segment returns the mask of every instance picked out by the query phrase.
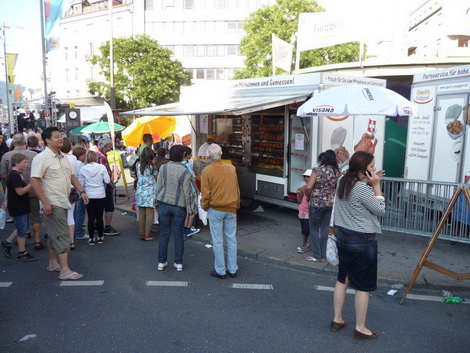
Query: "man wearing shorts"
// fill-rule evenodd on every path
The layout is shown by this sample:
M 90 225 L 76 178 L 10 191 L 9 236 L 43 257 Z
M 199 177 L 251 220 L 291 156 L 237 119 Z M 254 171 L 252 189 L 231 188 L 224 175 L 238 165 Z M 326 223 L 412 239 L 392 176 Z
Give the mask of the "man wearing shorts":
M 104 235 L 111 236 L 115 235 L 119 235 L 119 233 L 116 229 L 111 226 L 114 210 L 114 201 L 113 194 L 114 188 L 113 179 L 111 171 L 106 155 L 112 148 L 112 141 L 108 138 L 104 137 L 99 140 L 99 151 L 97 152 L 98 158 L 98 163 L 104 165 L 109 175 L 111 180 L 110 184 L 106 185 L 105 192 L 106 192 L 105 203 L 105 222 Z M 90 237 L 92 236 L 90 233 Z
M 68 265 L 68 254 L 71 244 L 67 222 L 67 210 L 72 207 L 68 199 L 70 192 L 70 183 L 77 190 L 83 199 L 84 203 L 88 204 L 88 198 L 77 178 L 72 172 L 68 159 L 59 151 L 63 145 L 63 139 L 57 127 L 50 127 L 45 129 L 42 134 L 42 138 L 46 146 L 45 151 L 37 155 L 33 161 L 31 171 L 31 185 L 43 205 L 44 218 L 48 231 L 47 245 L 49 249 L 49 265 L 47 269 L 49 272 L 56 271 L 60 272 L 59 279 L 64 280 L 77 280 L 83 278 L 83 275 L 71 270 Z

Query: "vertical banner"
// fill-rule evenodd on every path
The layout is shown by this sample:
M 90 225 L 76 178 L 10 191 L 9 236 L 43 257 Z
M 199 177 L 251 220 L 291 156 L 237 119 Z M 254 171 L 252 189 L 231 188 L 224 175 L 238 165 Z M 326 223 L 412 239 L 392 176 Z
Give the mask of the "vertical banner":
M 8 90 L 12 92 L 14 81 L 15 83 L 15 78 L 14 71 L 18 56 L 18 54 L 7 53 L 6 56 L 7 60 L 7 64 L 8 84 Z
M 112 175 L 112 179 L 116 186 L 125 186 L 127 192 L 127 183 L 122 162 L 120 151 L 116 151 L 114 150 L 108 152 L 107 155 L 108 162 L 111 170 Z
M 59 41 L 60 21 L 62 17 L 62 13 L 63 5 L 64 0 L 45 0 L 45 18 L 46 50 L 47 52 L 58 49 L 60 48 Z
M 290 73 L 291 72 L 293 48 L 294 46 L 277 37 L 273 32 L 272 37 L 272 57 L 273 73 L 276 66 Z

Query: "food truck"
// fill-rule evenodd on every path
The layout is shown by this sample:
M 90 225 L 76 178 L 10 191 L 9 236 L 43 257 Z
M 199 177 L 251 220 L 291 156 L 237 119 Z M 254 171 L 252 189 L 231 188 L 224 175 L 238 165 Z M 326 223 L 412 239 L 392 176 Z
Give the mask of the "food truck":
M 316 164 L 318 154 L 328 149 L 336 150 L 341 168 L 346 168 L 350 156 L 357 150 L 365 150 L 375 154 L 377 169 L 382 167 L 385 123 L 385 116 L 308 117 L 302 118 L 296 115 L 297 108 L 313 95 L 325 89 L 339 85 L 361 84 L 374 85 L 385 87 L 386 80 L 323 73 L 303 74 L 228 81 L 221 83 L 214 82 L 214 87 L 206 85 L 196 85 L 182 88 L 180 102 L 123 113 L 127 115 L 160 115 L 187 116 L 191 118 L 194 131 L 192 141 L 193 155 L 197 156 L 198 147 L 205 142 L 208 136 L 214 135 L 217 143 L 222 147 L 224 159 L 229 159 L 236 168 L 242 197 L 242 206 L 255 208 L 258 201 L 296 209 L 297 205 L 295 200 L 296 190 L 304 183 L 302 173 Z M 195 173 L 200 173 L 208 161 L 195 161 Z
M 470 119 L 469 97 L 470 93 L 470 65 L 469 65 L 419 73 L 414 75 L 411 93 L 411 100 L 418 106 L 418 112 L 416 116 L 410 116 L 405 165 L 405 178 L 408 179 L 458 183 L 470 181 L 470 143 L 469 139 Z

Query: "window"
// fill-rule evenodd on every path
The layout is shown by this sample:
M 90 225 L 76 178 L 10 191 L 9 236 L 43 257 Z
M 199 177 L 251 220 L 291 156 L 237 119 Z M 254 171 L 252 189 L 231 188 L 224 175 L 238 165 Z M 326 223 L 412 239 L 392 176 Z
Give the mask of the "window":
M 190 77 L 191 79 L 195 78 L 192 76 L 194 76 L 193 69 L 192 69 L 187 68 L 183 70 L 188 73 L 189 75 L 190 73 Z
M 76 92 L 76 96 L 77 98 L 80 97 L 80 92 L 77 88 Z
M 92 56 L 94 55 L 94 43 L 89 43 L 89 55 Z
M 202 45 L 198 45 L 197 48 L 197 56 L 200 57 L 204 57 L 205 55 L 205 46 Z
M 197 69 L 197 73 L 196 78 L 199 79 L 204 79 L 204 69 Z
M 215 0 L 215 8 L 218 9 L 225 9 L 226 7 L 226 0 Z
M 64 47 L 64 55 L 66 61 L 68 58 L 68 48 L 66 47 Z
M 216 79 L 219 80 L 224 80 L 225 78 L 225 70 L 223 69 L 217 69 L 216 72 Z
M 215 46 L 211 45 L 208 45 L 206 50 L 206 54 L 208 57 L 212 57 L 215 56 Z
M 184 22 L 184 33 L 186 33 L 190 34 L 194 32 L 194 22 L 190 21 L 186 21 L 188 22 Z
M 208 33 L 214 33 L 215 31 L 215 22 L 213 21 L 209 21 L 205 22 L 205 32 Z
M 206 69 L 206 79 L 209 80 L 214 80 L 215 78 L 215 69 Z
M 166 34 L 173 34 L 174 28 L 174 23 L 172 22 L 167 22 L 163 23 L 163 33 Z
M 194 9 L 194 0 L 184 0 L 184 9 L 186 10 L 190 10 Z
M 145 0 L 144 5 L 144 9 L 147 10 L 153 10 L 153 0 Z
M 184 48 L 184 56 L 189 57 L 193 57 L 194 55 L 195 50 L 195 46 L 193 45 L 185 45 Z
M 460 48 L 468 48 L 469 46 L 469 41 L 470 37 L 469 37 L 462 36 L 457 39 L 457 46 Z
M 237 55 L 237 45 L 228 45 L 227 48 L 227 55 Z
M 217 56 L 225 56 L 225 46 L 223 45 L 217 45 Z
M 78 57 L 78 48 L 76 45 L 74 48 L 74 58 L 77 59 Z
M 236 32 L 236 27 L 237 23 L 234 21 L 229 21 L 231 22 L 227 22 L 227 32 L 232 33 Z
M 76 81 L 79 80 L 79 69 L 77 68 L 75 68 L 75 79 Z
M 200 22 L 194 22 L 194 33 L 204 33 L 204 22 L 198 21 Z
M 184 22 L 175 22 L 174 25 L 174 33 L 177 34 L 183 34 L 184 28 Z
M 174 0 L 163 0 L 163 4 L 164 10 L 173 10 L 174 8 Z
M 65 72 L 65 81 L 69 81 L 69 69 L 66 69 Z

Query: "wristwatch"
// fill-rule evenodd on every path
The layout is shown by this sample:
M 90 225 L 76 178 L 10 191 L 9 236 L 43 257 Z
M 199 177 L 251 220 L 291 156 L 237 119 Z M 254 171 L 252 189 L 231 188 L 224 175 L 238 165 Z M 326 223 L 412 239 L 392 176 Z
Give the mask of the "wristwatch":
M 80 196 L 81 195 L 85 193 L 87 192 L 84 191 L 79 192 Z

